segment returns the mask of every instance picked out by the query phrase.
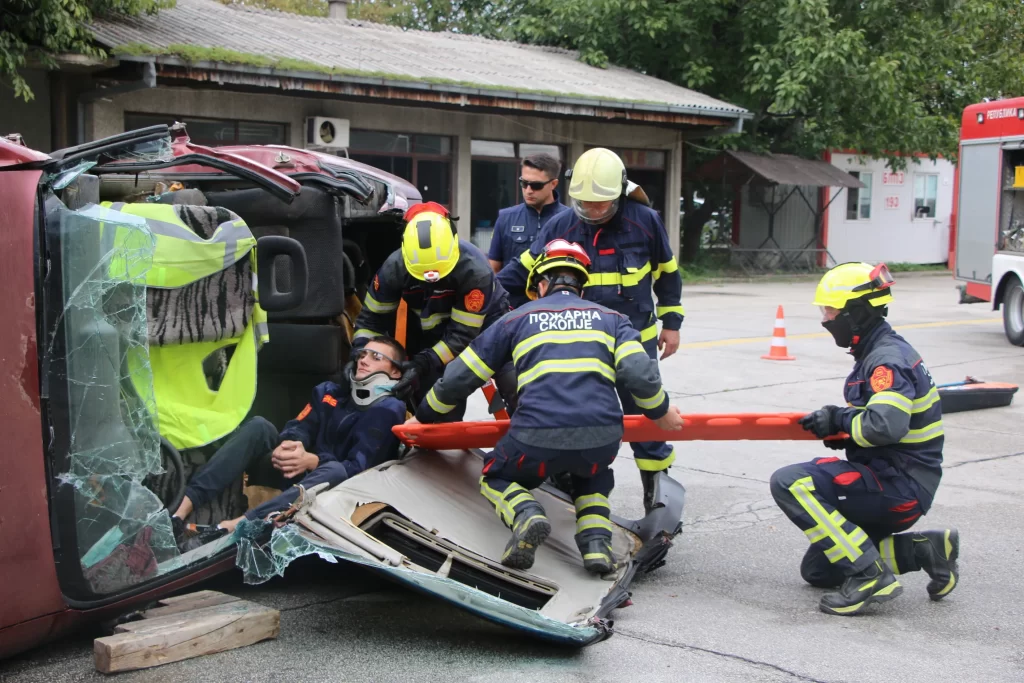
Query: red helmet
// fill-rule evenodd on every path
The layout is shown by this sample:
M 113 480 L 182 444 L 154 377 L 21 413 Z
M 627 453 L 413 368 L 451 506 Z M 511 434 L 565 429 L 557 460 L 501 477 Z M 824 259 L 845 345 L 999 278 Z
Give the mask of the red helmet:
M 539 255 L 530 269 L 527 277 L 526 290 L 527 296 L 531 299 L 536 299 L 538 295 L 537 285 L 541 276 L 546 272 L 556 268 L 571 268 L 579 274 L 579 287 L 585 285 L 589 278 L 588 268 L 591 264 L 590 257 L 581 245 L 560 238 L 552 241 L 545 245 L 544 251 Z

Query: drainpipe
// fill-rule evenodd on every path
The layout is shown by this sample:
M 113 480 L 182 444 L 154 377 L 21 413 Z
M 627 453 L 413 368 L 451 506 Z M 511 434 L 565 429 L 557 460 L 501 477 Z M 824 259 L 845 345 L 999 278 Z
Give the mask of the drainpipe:
M 334 19 L 347 19 L 347 7 L 349 3 L 349 0 L 328 0 L 329 10 L 329 18 Z
M 77 136 L 76 145 L 85 144 L 85 104 L 106 98 L 152 88 L 156 86 L 156 76 L 155 65 L 153 61 L 143 62 L 143 72 L 142 79 L 103 89 L 97 89 L 82 93 L 78 95 L 76 104 L 77 108 Z

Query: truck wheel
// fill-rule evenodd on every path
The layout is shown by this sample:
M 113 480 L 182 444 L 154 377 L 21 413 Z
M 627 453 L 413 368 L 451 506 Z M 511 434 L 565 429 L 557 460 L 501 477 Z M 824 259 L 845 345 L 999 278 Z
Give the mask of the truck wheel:
M 1005 334 L 1011 343 L 1018 346 L 1024 346 L 1024 285 L 1015 278 L 1008 286 L 1003 299 L 1003 317 Z

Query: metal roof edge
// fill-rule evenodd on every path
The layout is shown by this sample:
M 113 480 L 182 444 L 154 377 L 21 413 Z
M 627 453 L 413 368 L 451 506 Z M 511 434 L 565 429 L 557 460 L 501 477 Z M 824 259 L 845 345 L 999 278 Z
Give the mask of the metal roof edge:
M 457 83 L 435 83 L 419 80 L 401 80 L 381 77 L 292 70 L 216 61 L 203 61 L 189 62 L 171 55 L 115 55 L 122 62 L 153 62 L 175 66 L 188 67 L 319 81 L 347 82 L 419 90 L 429 90 L 449 93 L 486 96 L 596 108 L 645 111 L 704 116 L 711 118 L 742 119 L 747 120 L 753 118 L 753 113 L 739 107 L 723 108 L 694 105 L 681 105 L 585 98 L 572 95 L 565 96 L 481 87 L 477 88 Z

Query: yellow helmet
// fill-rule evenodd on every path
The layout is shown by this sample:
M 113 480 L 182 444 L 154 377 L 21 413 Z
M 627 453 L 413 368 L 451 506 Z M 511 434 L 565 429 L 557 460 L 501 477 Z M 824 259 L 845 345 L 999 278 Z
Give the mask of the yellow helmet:
M 558 268 L 571 268 L 579 274 L 576 284 L 581 288 L 585 285 L 589 278 L 588 268 L 591 263 L 589 256 L 580 244 L 558 238 L 545 245 L 544 251 L 539 255 L 528 272 L 526 286 L 526 293 L 529 299 L 534 300 L 538 298 L 538 281 L 545 272 Z M 569 285 L 574 283 L 560 282 L 558 284 Z
M 569 194 L 573 208 L 578 217 L 585 222 L 594 224 L 603 222 L 610 218 L 617 210 L 620 198 L 624 192 L 626 184 L 626 168 L 617 154 L 605 148 L 593 148 L 583 153 L 576 162 L 569 176 Z M 595 213 L 592 207 L 584 206 L 584 202 L 611 203 L 609 208 Z
M 842 310 L 853 300 L 862 300 L 874 307 L 881 307 L 891 302 L 893 298 L 890 288 L 894 281 L 885 263 L 875 266 L 865 263 L 850 262 L 839 265 L 826 272 L 817 285 L 813 304 L 822 307 L 829 307 Z
M 406 226 L 403 238 L 402 252 L 405 266 L 412 277 L 428 282 L 435 282 L 447 276 L 455 268 L 460 256 L 459 242 L 450 220 L 450 213 L 442 206 L 434 202 L 426 202 L 414 206 L 405 213 Z

